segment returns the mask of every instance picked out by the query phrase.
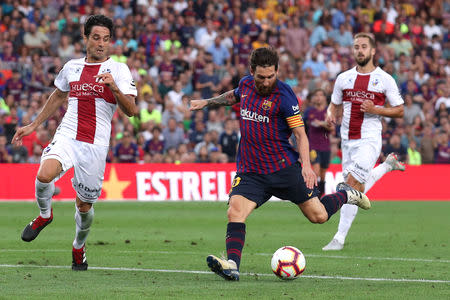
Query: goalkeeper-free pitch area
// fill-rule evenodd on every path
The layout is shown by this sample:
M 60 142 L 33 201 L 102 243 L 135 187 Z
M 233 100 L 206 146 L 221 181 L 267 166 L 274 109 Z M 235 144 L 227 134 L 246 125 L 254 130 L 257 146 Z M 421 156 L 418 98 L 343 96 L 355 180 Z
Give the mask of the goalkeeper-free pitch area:
M 264 299 L 450 299 L 450 202 L 374 202 L 371 211 L 360 211 L 351 229 L 344 250 L 337 252 L 324 252 L 320 249 L 330 241 L 336 230 L 339 217 L 335 214 L 327 224 L 311 224 L 292 203 L 284 202 L 269 202 L 254 212 L 247 221 L 247 235 L 242 257 L 240 282 L 227 282 L 208 270 L 205 260 L 208 254 L 219 255 L 225 251 L 226 202 L 143 203 L 133 202 L 107 203 L 103 202 L 95 204 L 95 219 L 86 246 L 89 271 L 75 272 L 71 270 L 71 252 L 74 233 L 74 203 L 54 203 L 54 220 L 32 243 L 24 243 L 20 237 L 22 230 L 39 212 L 35 203 L 0 202 L 0 299 Z M 272 274 L 270 263 L 272 252 L 284 245 L 296 246 L 306 255 L 306 270 L 298 280 L 282 281 Z

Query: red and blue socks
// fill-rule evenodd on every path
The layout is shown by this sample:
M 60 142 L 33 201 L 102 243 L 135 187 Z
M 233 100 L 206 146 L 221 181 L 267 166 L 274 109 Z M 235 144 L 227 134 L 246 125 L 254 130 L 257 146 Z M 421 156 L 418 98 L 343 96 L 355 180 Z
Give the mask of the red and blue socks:
M 245 223 L 229 222 L 227 225 L 226 242 L 227 258 L 235 261 L 238 269 L 239 270 L 240 263 L 242 251 L 243 247 L 244 247 L 246 231 L 246 227 Z
M 345 192 L 336 192 L 336 193 L 323 196 L 320 200 L 320 201 L 324 206 L 328 214 L 328 220 L 335 213 L 343 206 L 343 204 L 347 203 L 347 193 Z

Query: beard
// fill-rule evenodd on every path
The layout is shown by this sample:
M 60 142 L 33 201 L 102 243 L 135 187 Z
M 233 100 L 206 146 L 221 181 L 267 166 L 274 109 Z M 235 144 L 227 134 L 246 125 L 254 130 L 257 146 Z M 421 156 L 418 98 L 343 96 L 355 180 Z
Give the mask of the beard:
M 356 57 L 356 61 L 359 66 L 362 67 L 366 66 L 368 63 L 369 62 L 371 61 L 373 57 L 370 55 L 367 57 L 362 57 L 364 58 Z
M 255 86 L 258 94 L 262 96 L 269 96 L 272 92 L 276 84 L 276 80 L 272 85 L 266 87 L 261 84 L 257 84 L 255 81 Z

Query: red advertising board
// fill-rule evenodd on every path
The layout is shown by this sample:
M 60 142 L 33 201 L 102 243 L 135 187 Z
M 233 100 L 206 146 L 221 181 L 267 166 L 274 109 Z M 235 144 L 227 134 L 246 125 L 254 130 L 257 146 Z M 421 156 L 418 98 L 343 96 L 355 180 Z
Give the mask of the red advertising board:
M 103 188 L 100 200 L 116 201 L 120 200 L 159 201 L 171 200 L 176 201 L 226 201 L 229 189 L 236 170 L 234 164 L 107 164 Z M 387 174 L 375 184 L 368 194 L 370 200 L 418 201 L 427 200 L 450 201 L 450 165 L 425 165 L 421 166 L 408 166 L 405 172 L 396 171 Z M 34 201 L 34 186 L 35 178 L 39 165 L 29 164 L 0 164 L 0 201 Z M 55 184 L 61 189 L 61 193 L 53 198 L 56 200 L 67 200 L 74 199 L 75 193 L 71 185 L 74 170 L 70 170 Z M 335 185 L 342 180 L 341 165 L 332 165 L 327 174 L 326 193 L 334 192 Z

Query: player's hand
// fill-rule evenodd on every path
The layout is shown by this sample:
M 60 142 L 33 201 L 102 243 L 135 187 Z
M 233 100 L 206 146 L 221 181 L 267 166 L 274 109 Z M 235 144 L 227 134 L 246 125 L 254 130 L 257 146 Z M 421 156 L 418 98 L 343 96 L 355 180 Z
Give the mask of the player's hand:
M 315 119 L 311 122 L 311 124 L 313 127 L 317 127 L 321 126 L 321 122 L 319 120 Z
M 302 175 L 308 189 L 313 189 L 317 184 L 317 177 L 313 170 L 312 170 L 311 166 L 306 166 L 302 167 Z
M 102 83 L 113 89 L 117 88 L 116 84 L 111 74 L 111 73 L 106 72 L 106 73 L 95 75 L 96 80 L 98 83 Z
M 362 112 L 369 113 L 374 113 L 375 106 L 373 102 L 374 101 L 368 100 L 364 100 L 366 101 L 362 102 L 360 109 Z
M 17 146 L 21 146 L 22 144 L 22 138 L 25 136 L 27 136 L 32 133 L 35 129 L 35 128 L 32 123 L 28 125 L 20 128 L 16 131 L 15 135 L 13 136 L 12 143 Z
M 207 101 L 202 99 L 200 100 L 191 100 L 190 103 L 190 110 L 192 111 L 196 110 L 200 110 L 204 108 L 207 104 Z
M 329 126 L 336 125 L 337 125 L 337 120 L 336 116 L 328 113 L 326 115 L 325 121 Z

